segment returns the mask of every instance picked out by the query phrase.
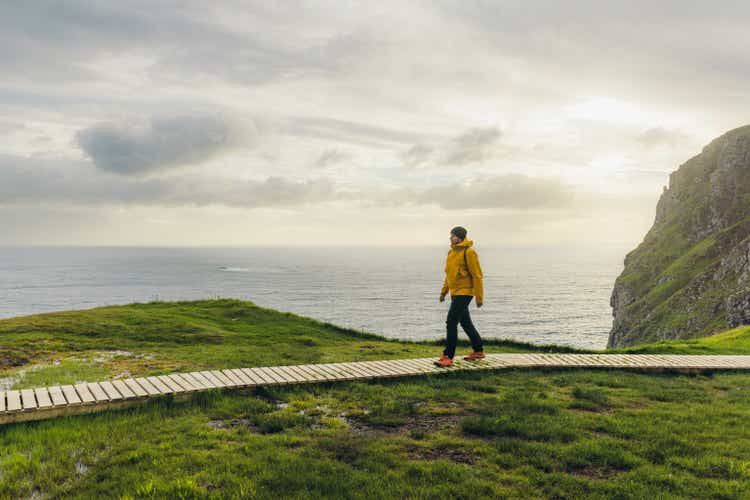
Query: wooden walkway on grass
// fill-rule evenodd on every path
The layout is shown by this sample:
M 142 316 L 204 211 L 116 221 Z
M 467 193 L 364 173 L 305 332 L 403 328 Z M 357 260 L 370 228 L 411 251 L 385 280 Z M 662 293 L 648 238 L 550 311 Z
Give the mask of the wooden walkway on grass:
M 251 388 L 261 386 L 389 378 L 447 373 L 459 371 L 486 370 L 520 367 L 568 367 L 633 369 L 642 370 L 750 370 L 750 355 L 654 355 L 606 354 L 576 354 L 502 353 L 488 355 L 482 361 L 468 362 L 457 357 L 453 368 L 440 368 L 433 364 L 434 358 L 385 360 L 211 370 L 96 382 L 83 382 L 78 384 L 18 390 L 0 391 L 0 424 L 28 420 L 33 420 L 133 406 L 153 398 L 166 396 L 183 397 L 197 392 L 218 389 Z

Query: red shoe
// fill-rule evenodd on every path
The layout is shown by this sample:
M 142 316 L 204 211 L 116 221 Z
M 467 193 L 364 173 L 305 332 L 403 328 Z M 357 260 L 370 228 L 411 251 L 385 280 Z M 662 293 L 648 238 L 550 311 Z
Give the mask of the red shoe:
M 453 365 L 453 362 L 451 358 L 450 358 L 446 355 L 442 355 L 442 357 L 438 360 L 433 362 L 438 366 L 443 367 L 449 367 Z
M 467 361 L 473 361 L 485 358 L 485 355 L 483 351 L 475 351 L 470 354 L 469 355 L 464 357 L 463 359 Z

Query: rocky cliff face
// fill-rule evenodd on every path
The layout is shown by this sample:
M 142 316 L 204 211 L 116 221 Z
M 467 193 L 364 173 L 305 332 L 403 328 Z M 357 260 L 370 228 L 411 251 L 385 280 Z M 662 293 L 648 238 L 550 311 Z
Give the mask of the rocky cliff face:
M 619 347 L 660 340 L 706 336 L 737 325 L 750 323 L 750 125 L 729 132 L 711 142 L 702 152 L 685 163 L 670 175 L 669 187 L 665 189 L 657 204 L 655 222 L 641 244 L 626 256 L 624 272 L 617 278 L 611 298 L 614 320 L 607 347 Z

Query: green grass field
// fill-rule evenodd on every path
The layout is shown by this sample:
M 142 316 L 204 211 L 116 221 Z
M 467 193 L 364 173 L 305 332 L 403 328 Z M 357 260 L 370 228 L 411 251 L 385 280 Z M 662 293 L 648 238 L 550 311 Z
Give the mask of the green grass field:
M 165 398 L 128 410 L 0 426 L 0 497 L 229 498 L 339 497 L 343 498 L 436 497 L 595 498 L 748 498 L 750 488 L 750 374 L 730 371 L 699 374 L 643 373 L 612 369 L 514 369 L 489 372 L 465 372 L 410 378 L 297 386 L 249 391 L 210 391 L 183 402 Z M 20 388 L 123 376 L 243 366 L 438 356 L 438 344 L 393 341 L 233 300 L 139 304 L 0 320 L 0 383 L 5 387 Z M 616 352 L 749 353 L 750 327 L 695 341 L 657 344 Z M 568 348 L 497 341 L 488 343 L 488 352 L 574 351 Z

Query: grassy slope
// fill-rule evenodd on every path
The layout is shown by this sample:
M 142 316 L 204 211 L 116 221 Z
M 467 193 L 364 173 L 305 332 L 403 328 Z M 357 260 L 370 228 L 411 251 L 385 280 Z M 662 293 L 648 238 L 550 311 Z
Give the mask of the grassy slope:
M 559 370 L 509 370 L 490 373 L 467 373 L 383 381 L 310 385 L 249 392 L 212 392 L 187 402 L 159 401 L 131 410 L 0 427 L 0 497 L 33 495 L 134 497 L 329 496 L 372 498 L 398 496 L 655 498 L 688 497 L 736 498 L 750 493 L 750 431 L 744 423 L 750 416 L 750 376 L 738 372 L 692 375 L 634 373 L 618 370 Z M 95 378 L 123 373 L 144 374 L 171 370 L 434 355 L 440 351 L 436 345 L 392 341 L 236 301 L 225 300 L 178 303 L 155 303 L 42 315 L 0 321 L 0 362 L 9 365 L 27 360 L 39 368 L 5 366 L 0 377 L 16 377 L 17 387 Z M 746 353 L 750 346 L 750 328 L 695 341 L 630 348 L 628 352 Z M 489 345 L 488 351 L 514 351 L 537 348 L 500 342 Z M 104 354 L 108 350 L 129 351 L 118 355 Z

